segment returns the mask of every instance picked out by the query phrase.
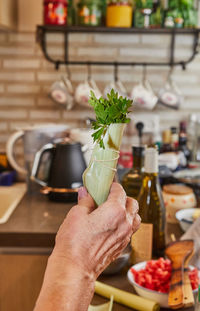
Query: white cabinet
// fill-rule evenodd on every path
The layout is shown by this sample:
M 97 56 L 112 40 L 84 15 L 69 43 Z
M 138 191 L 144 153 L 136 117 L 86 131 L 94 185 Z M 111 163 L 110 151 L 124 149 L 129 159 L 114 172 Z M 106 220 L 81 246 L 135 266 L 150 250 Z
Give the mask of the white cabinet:
M 17 0 L 0 0 L 0 29 L 16 29 L 17 27 Z

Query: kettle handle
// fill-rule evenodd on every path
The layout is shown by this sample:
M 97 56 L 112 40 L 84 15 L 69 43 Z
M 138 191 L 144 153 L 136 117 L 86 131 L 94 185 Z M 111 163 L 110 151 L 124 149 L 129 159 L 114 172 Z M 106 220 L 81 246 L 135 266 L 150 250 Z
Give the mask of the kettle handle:
M 6 147 L 6 152 L 10 165 L 18 172 L 24 175 L 27 175 L 27 171 L 21 166 L 17 163 L 14 157 L 14 155 L 13 151 L 15 143 L 24 136 L 24 131 L 22 130 L 17 132 L 16 132 L 10 136 L 7 142 Z
M 44 146 L 36 153 L 32 169 L 31 177 L 31 181 L 32 180 L 36 182 L 40 185 L 44 187 L 47 186 L 47 183 L 41 180 L 37 177 L 38 173 L 42 158 L 44 154 L 44 153 L 49 152 L 53 150 L 55 146 L 53 144 L 49 143 Z

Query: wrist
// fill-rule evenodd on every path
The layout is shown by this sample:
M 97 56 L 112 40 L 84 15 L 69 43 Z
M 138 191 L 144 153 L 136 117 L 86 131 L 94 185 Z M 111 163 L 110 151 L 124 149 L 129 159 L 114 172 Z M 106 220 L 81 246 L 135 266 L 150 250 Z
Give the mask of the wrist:
M 44 307 L 46 302 L 49 304 L 51 302 L 52 309 L 47 310 L 54 310 L 59 309 L 61 306 L 65 306 L 65 310 L 84 311 L 88 310 L 88 307 L 92 299 L 94 292 L 95 284 L 95 280 L 91 274 L 85 271 L 74 263 L 68 259 L 64 256 L 61 256 L 55 249 L 49 258 L 44 280 L 42 291 L 41 290 L 39 301 Z

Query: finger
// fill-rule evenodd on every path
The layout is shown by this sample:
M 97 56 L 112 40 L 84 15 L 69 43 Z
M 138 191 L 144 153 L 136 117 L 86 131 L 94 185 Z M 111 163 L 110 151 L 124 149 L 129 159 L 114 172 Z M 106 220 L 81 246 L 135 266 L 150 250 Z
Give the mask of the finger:
M 93 199 L 87 191 L 85 187 L 81 187 L 80 189 L 79 187 L 78 194 L 78 206 L 81 206 L 81 209 L 85 209 L 86 213 L 88 214 L 92 212 L 95 208 L 95 203 Z
M 94 219 L 98 219 L 98 224 L 97 222 L 96 230 L 107 232 L 108 236 L 110 231 L 116 231 L 119 226 L 126 218 L 126 212 L 125 208 L 126 202 L 126 194 L 121 185 L 117 183 L 113 183 L 111 187 L 110 193 L 108 198 L 106 202 L 93 211 L 92 215 L 93 215 Z
M 128 197 L 127 196 L 126 205 L 127 217 L 128 221 L 132 224 L 135 217 L 139 210 L 139 206 L 137 201 L 135 199 Z
M 126 194 L 122 186 L 118 183 L 113 183 L 111 187 L 110 192 L 108 197 L 107 202 L 114 201 L 119 203 L 125 206 L 126 202 Z
M 133 234 L 139 229 L 141 222 L 141 217 L 137 214 L 134 220 L 133 225 Z

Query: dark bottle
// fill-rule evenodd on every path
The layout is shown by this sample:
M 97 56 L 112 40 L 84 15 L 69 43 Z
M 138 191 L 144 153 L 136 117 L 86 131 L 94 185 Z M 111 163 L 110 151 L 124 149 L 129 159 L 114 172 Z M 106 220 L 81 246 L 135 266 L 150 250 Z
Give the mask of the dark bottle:
M 165 130 L 162 134 L 162 139 L 163 143 L 161 148 L 160 149 L 160 153 L 172 152 L 171 141 L 171 131 L 169 130 Z
M 178 152 L 179 140 L 178 129 L 175 127 L 171 127 L 171 145 L 172 151 L 176 152 L 177 150 Z
M 191 153 L 187 146 L 187 128 L 186 123 L 187 122 L 184 121 L 180 122 L 180 126 L 179 139 L 179 151 L 182 151 L 187 161 L 187 166 L 189 162 L 191 157 Z
M 67 21 L 67 25 L 70 26 L 75 25 L 76 23 L 76 11 L 75 7 L 74 2 L 73 0 L 68 0 L 68 6 L 67 10 L 68 12 Z
M 139 213 L 142 220 L 142 224 L 145 224 L 149 226 L 149 230 L 153 230 L 153 244 L 152 253 L 153 257 L 163 256 L 165 247 L 165 208 L 158 176 L 158 153 L 157 148 L 153 147 L 149 147 L 145 150 L 144 173 L 142 187 L 138 198 L 139 208 L 140 206 Z
M 134 146 L 132 147 L 133 159 L 133 167 L 123 176 L 122 181 L 122 185 L 127 195 L 136 199 L 137 199 L 138 196 L 142 185 L 142 175 L 143 171 L 144 155 L 144 147 Z

